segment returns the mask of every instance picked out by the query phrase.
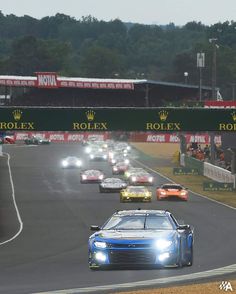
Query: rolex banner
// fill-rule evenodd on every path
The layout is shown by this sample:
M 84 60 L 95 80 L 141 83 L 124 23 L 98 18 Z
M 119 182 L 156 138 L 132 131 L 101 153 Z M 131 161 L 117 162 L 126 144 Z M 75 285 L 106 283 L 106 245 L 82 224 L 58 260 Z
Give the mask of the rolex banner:
M 219 131 L 236 132 L 236 111 L 233 109 L 216 109 L 194 108 L 43 108 L 38 108 L 16 107 L 8 108 L 2 107 L 0 110 L 0 131 L 12 130 L 13 131 L 84 131 L 100 132 L 109 131 L 127 131 L 160 132 L 174 132 L 189 131 L 193 132 L 210 131 L 221 132 Z

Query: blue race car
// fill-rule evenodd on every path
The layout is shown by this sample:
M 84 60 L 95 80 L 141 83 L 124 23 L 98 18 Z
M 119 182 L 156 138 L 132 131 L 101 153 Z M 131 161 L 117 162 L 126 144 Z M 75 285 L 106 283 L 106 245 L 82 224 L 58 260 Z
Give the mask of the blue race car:
M 161 210 L 125 210 L 114 213 L 101 228 L 97 226 L 91 226 L 91 230 L 96 232 L 90 236 L 88 244 L 88 261 L 90 269 L 94 270 L 111 266 L 126 267 L 153 266 L 158 267 L 177 266 L 175 267 L 191 266 L 193 262 L 193 231 L 189 225 L 179 225 L 174 217 L 170 212 Z

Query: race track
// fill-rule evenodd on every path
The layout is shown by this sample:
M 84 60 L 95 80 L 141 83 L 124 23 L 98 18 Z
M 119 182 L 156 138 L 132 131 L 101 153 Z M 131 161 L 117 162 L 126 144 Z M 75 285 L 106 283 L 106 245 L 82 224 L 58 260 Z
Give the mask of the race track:
M 10 154 L 10 164 L 12 175 L 12 183 L 6 157 L 0 159 L 0 261 L 0 293 L 7 294 L 23 294 L 106 285 L 125 283 L 184 275 L 219 268 L 236 263 L 235 245 L 236 241 L 236 211 L 232 209 L 191 193 L 188 203 L 172 201 L 157 202 L 154 195 L 153 203 L 119 203 L 119 194 L 115 193 L 100 194 L 98 188 L 98 184 L 81 184 L 79 180 L 79 171 L 74 169 L 63 170 L 60 166 L 61 158 L 71 154 L 82 157 L 85 163 L 85 167 L 93 167 L 102 169 L 107 175 L 111 175 L 111 167 L 105 162 L 87 162 L 81 145 L 75 144 L 52 144 L 48 146 L 4 146 L 3 151 Z M 135 209 L 139 207 L 150 209 L 168 209 L 178 218 L 194 226 L 195 233 L 194 256 L 194 266 L 180 269 L 134 270 L 90 271 L 87 262 L 87 245 L 88 237 L 92 233 L 89 229 L 90 225 L 100 225 L 117 210 L 126 209 Z M 153 189 L 168 180 L 156 174 Z M 13 237 L 13 241 L 5 242 Z

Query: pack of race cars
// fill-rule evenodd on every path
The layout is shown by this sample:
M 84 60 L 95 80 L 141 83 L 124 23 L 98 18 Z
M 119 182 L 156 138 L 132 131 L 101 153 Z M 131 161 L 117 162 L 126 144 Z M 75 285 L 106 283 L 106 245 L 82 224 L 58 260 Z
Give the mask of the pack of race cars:
M 82 159 L 75 156 L 69 156 L 61 160 L 61 164 L 62 168 L 80 168 L 80 183 L 99 183 L 99 190 L 101 193 L 110 192 L 115 192 L 120 194 L 120 202 L 151 202 L 153 197 L 153 193 L 149 186 L 154 186 L 154 176 L 150 172 L 143 168 L 134 166 L 131 165 L 132 159 L 132 148 L 127 142 L 119 142 L 111 140 L 104 141 L 94 140 L 83 142 L 84 150 L 85 155 L 90 162 L 100 162 L 98 161 L 106 162 L 111 166 L 112 176 L 106 177 L 103 171 L 96 168 L 84 169 L 82 163 Z M 168 183 L 156 188 L 156 200 L 175 199 L 186 201 L 188 200 L 188 190 L 179 184 Z

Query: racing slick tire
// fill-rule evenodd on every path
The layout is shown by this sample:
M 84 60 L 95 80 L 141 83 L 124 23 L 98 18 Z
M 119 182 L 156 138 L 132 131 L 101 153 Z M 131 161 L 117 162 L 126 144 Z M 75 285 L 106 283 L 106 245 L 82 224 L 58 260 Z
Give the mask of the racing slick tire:
M 108 191 L 107 190 L 101 187 L 99 187 L 99 191 L 100 193 L 104 193 Z
M 121 196 L 120 197 L 120 202 L 123 203 L 125 202 Z

